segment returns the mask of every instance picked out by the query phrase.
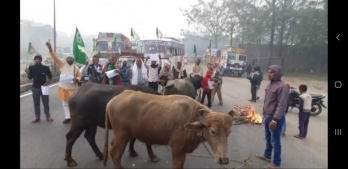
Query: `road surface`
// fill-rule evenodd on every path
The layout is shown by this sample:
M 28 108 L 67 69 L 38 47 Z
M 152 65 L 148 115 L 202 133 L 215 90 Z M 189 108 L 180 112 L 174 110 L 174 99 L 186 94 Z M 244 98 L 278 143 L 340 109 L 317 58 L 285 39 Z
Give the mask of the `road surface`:
M 31 123 L 34 117 L 32 97 L 29 93 L 22 95 L 20 104 L 21 114 L 20 120 L 21 150 L 20 161 L 21 168 L 68 168 L 64 160 L 66 141 L 65 136 L 71 126 L 62 124 L 64 117 L 61 103 L 57 98 L 57 86 L 50 87 L 50 109 L 52 117 L 56 121 L 49 123 L 44 120 L 36 124 Z M 308 138 L 304 140 L 295 139 L 291 136 L 297 134 L 298 130 L 298 126 L 297 109 L 287 115 L 287 136 L 282 139 L 282 157 L 283 161 L 282 168 L 327 168 L 327 112 L 324 108 L 324 112 L 317 117 L 311 117 L 310 122 Z M 250 162 L 243 168 L 263 168 L 267 163 L 254 157 L 255 154 L 262 153 L 265 147 L 263 128 L 249 124 L 243 124 L 241 125 L 234 125 L 232 133 L 229 137 L 229 150 L 231 159 L 241 161 L 246 157 L 251 154 L 253 159 L 251 163 Z M 223 94 L 224 106 L 218 106 L 216 100 L 212 108 L 214 111 L 227 112 L 234 105 L 251 104 L 247 101 L 250 96 L 250 84 L 245 78 L 227 77 L 223 77 Z M 154 151 L 161 160 L 160 162 L 156 163 L 149 162 L 144 144 L 137 141 L 135 147 L 136 151 L 139 153 L 139 157 L 131 158 L 125 153 L 122 160 L 123 166 L 127 168 L 171 168 L 171 153 L 170 149 L 163 146 L 154 146 Z M 97 160 L 91 148 L 82 134 L 73 147 L 73 157 L 78 163 L 77 168 L 103 168 L 102 161 Z M 221 168 L 213 159 L 193 156 L 188 156 L 185 163 L 185 168 Z M 104 130 L 99 127 L 96 137 L 96 141 L 101 151 L 103 151 L 104 139 Z M 209 154 L 202 144 L 193 154 L 209 156 Z M 263 99 L 261 99 L 258 103 L 254 104 L 258 111 L 261 112 Z M 232 162 L 224 167 L 231 168 L 241 165 L 236 162 Z M 112 168 L 112 162 L 109 155 L 109 160 L 107 164 L 107 168 Z M 259 95 L 264 97 L 264 90 L 261 89 Z M 252 149 L 255 139 L 257 139 L 255 148 Z M 109 144 L 113 137 L 111 131 Z M 45 119 L 43 112 L 41 118 Z

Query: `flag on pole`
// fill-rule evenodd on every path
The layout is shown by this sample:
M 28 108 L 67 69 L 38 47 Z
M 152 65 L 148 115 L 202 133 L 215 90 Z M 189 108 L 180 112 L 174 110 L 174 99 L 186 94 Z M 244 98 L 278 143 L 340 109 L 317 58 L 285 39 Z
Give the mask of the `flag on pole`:
M 195 57 L 197 57 L 197 53 L 196 46 L 194 43 L 194 49 L 193 54 L 194 52 Z
M 156 34 L 157 38 L 162 38 L 163 37 L 163 33 L 157 28 L 159 27 L 156 27 Z
M 32 57 L 32 59 L 35 55 L 39 54 L 38 53 L 34 47 L 33 46 L 31 42 L 29 42 L 28 51 L 28 55 Z
M 78 64 L 85 65 L 85 64 L 88 59 L 88 55 L 85 49 L 85 46 L 80 33 L 77 27 L 76 30 L 73 43 L 73 53 L 75 58 L 75 62 Z
M 131 28 L 131 36 L 134 42 L 139 41 L 137 40 L 141 40 L 140 39 L 138 35 L 134 30 L 135 29 Z

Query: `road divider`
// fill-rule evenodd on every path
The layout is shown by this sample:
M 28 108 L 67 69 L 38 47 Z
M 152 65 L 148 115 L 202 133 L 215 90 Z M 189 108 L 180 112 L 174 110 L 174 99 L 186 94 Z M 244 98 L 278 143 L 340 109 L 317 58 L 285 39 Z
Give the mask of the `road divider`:
M 31 90 L 32 86 L 32 83 L 27 83 L 29 84 L 20 85 L 20 92 L 21 94 L 30 90 Z M 59 81 L 59 77 L 53 77 L 51 81 L 51 83 L 55 83 Z
M 27 92 L 29 93 L 21 94 L 20 97 L 21 98 L 32 95 L 32 92 Z M 58 83 L 54 83 L 56 84 L 49 85 L 49 88 L 51 88 L 58 85 Z

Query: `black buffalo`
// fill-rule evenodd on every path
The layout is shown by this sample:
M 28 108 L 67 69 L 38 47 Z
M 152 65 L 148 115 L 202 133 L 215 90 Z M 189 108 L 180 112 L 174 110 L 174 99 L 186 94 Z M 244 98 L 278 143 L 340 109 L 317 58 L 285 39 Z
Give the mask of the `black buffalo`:
M 197 95 L 197 90 L 201 88 L 202 86 L 202 77 L 198 76 L 191 76 L 190 74 L 190 77 L 182 79 L 176 79 L 168 82 L 166 86 L 164 87 L 163 92 L 164 95 L 170 95 L 174 94 L 185 95 L 195 99 Z
M 105 128 L 105 116 L 106 106 L 109 101 L 115 96 L 121 93 L 125 90 L 131 90 L 160 95 L 159 93 L 145 86 L 137 86 L 135 85 L 123 86 L 105 85 L 93 83 L 87 83 L 80 87 L 76 93 L 76 94 L 71 97 L 69 101 L 69 106 L 71 114 L 71 126 L 70 131 L 66 134 L 67 141 L 65 158 L 68 166 L 76 166 L 77 162 L 71 156 L 73 144 L 85 129 L 85 137 L 92 148 L 96 156 L 101 160 L 103 159 L 103 155 L 97 146 L 95 141 L 95 137 L 97 129 L 97 126 Z M 130 142 L 129 148 L 130 156 L 137 156 L 138 154 L 134 149 L 134 145 L 135 139 Z M 151 145 L 146 145 L 149 155 L 152 161 L 157 161 L 159 160 L 154 154 L 151 148 Z M 111 126 L 108 127 L 111 129 Z

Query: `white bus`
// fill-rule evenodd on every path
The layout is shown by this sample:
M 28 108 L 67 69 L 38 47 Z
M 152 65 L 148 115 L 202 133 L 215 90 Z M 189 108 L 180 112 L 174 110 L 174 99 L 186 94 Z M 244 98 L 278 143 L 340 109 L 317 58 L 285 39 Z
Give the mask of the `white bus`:
M 143 53 L 145 58 L 147 57 L 156 58 L 160 55 L 162 59 L 166 60 L 173 66 L 179 61 L 184 62 L 185 52 L 185 48 L 183 43 L 179 40 L 174 38 L 168 37 L 164 37 L 160 39 L 142 39 L 138 41 L 137 42 L 137 53 Z M 166 62 L 162 62 L 163 65 Z

